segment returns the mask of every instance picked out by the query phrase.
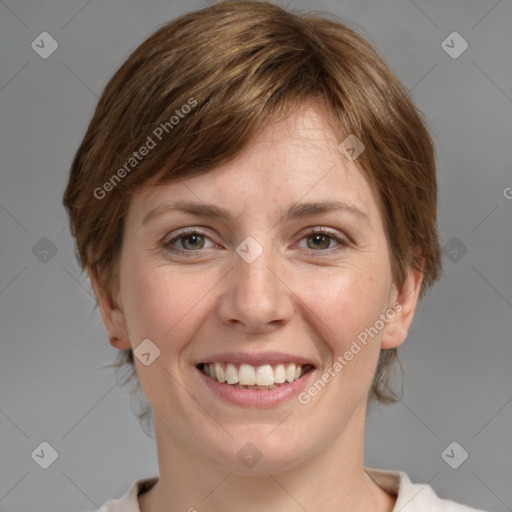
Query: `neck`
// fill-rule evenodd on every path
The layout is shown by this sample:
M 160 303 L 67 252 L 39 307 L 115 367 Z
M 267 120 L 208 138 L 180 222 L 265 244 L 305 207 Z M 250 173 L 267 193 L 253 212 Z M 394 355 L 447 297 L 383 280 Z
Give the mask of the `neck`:
M 392 512 L 396 499 L 379 487 L 364 471 L 364 436 L 366 408 L 354 416 L 341 436 L 320 444 L 321 448 L 315 447 L 313 455 L 301 459 L 293 468 L 279 471 L 266 470 L 255 476 L 238 474 L 220 466 L 206 457 L 197 447 L 188 445 L 178 438 L 155 415 L 155 432 L 157 440 L 160 478 L 153 488 L 139 497 L 140 512 L 171 512 L 175 510 L 213 512 L 242 509 L 247 512 L 276 512 L 284 510 L 302 512 L 355 512 L 370 510 L 377 512 Z

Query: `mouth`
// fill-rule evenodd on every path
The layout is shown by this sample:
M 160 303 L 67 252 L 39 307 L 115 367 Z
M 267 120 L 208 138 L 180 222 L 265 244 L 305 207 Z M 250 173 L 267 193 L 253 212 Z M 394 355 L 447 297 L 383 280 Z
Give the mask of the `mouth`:
M 274 364 L 269 363 L 256 366 L 245 363 L 203 362 L 195 366 L 210 379 L 237 389 L 263 391 L 268 391 L 286 387 L 302 379 L 308 374 L 312 372 L 315 368 L 312 364 L 303 364 L 294 362 Z

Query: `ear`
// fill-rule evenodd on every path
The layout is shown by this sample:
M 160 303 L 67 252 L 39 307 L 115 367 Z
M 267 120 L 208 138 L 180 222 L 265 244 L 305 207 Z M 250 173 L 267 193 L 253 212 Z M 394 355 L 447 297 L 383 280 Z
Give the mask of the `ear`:
M 381 343 L 381 348 L 386 349 L 396 348 L 402 344 L 406 338 L 414 316 L 420 293 L 421 284 L 423 280 L 423 272 L 411 268 L 408 272 L 405 280 L 400 290 L 393 286 L 393 291 L 389 307 L 395 314 L 394 318 L 387 323 L 383 335 Z
M 121 305 L 114 295 L 103 288 L 99 282 L 97 270 L 89 267 L 87 270 L 98 304 L 102 320 L 108 332 L 110 344 L 114 347 L 121 350 L 131 348 L 124 314 Z

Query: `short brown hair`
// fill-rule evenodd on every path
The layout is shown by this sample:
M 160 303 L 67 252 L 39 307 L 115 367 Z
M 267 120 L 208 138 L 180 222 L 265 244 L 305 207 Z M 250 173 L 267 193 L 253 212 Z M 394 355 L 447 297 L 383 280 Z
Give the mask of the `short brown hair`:
M 118 286 L 118 265 L 122 243 L 123 224 L 132 194 L 149 182 L 164 183 L 205 173 L 237 156 L 260 128 L 291 113 L 311 97 L 318 97 L 339 122 L 340 136 L 353 134 L 365 144 L 365 150 L 357 160 L 377 194 L 390 249 L 393 276 L 397 285 L 401 285 L 409 268 L 422 269 L 421 298 L 439 276 L 441 261 L 436 218 L 437 189 L 434 146 L 421 112 L 415 107 L 398 79 L 366 40 L 344 24 L 316 14 L 291 12 L 271 3 L 255 1 L 224 1 L 180 17 L 162 26 L 135 50 L 107 84 L 72 164 L 64 201 L 70 220 L 71 232 L 75 238 L 82 268 L 96 273 L 101 286 L 110 293 Z M 397 360 L 396 348 L 381 352 L 369 398 L 385 403 L 396 401 L 397 397 L 390 385 L 392 363 Z M 165 128 L 167 136 L 141 159 L 127 164 L 136 152 Z M 124 350 L 115 367 L 128 362 L 136 379 L 132 350 Z

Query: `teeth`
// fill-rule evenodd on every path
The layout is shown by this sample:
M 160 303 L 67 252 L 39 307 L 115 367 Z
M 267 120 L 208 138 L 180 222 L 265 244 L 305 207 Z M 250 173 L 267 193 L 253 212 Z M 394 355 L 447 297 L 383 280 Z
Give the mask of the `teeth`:
M 286 380 L 291 383 L 292 382 L 295 380 L 295 375 L 296 367 L 294 363 L 292 363 L 288 365 L 286 369 Z
M 256 385 L 256 374 L 255 370 L 253 366 L 248 364 L 241 364 L 239 369 L 238 376 L 240 385 Z
M 220 382 L 229 384 L 239 388 L 246 389 L 250 388 L 257 389 L 273 389 L 281 384 L 293 382 L 299 379 L 309 366 L 303 368 L 301 364 L 290 363 L 288 364 L 278 364 L 274 367 L 268 364 L 255 367 L 249 364 L 242 363 L 238 367 L 231 363 L 227 364 L 217 362 L 213 363 L 204 364 L 202 368 L 203 373 Z
M 226 371 L 226 375 L 227 383 L 230 384 L 238 384 L 239 379 L 238 378 L 238 373 L 234 365 L 232 364 L 228 364 L 227 367 Z
M 257 368 L 256 375 L 256 384 L 259 386 L 269 386 L 274 384 L 274 373 L 270 365 L 265 365 Z
M 276 384 L 279 383 L 284 383 L 286 380 L 286 370 L 283 364 L 278 364 L 274 372 L 274 381 Z
M 225 372 L 224 371 L 220 363 L 216 363 L 214 364 L 216 377 L 219 382 L 225 382 L 226 380 Z

